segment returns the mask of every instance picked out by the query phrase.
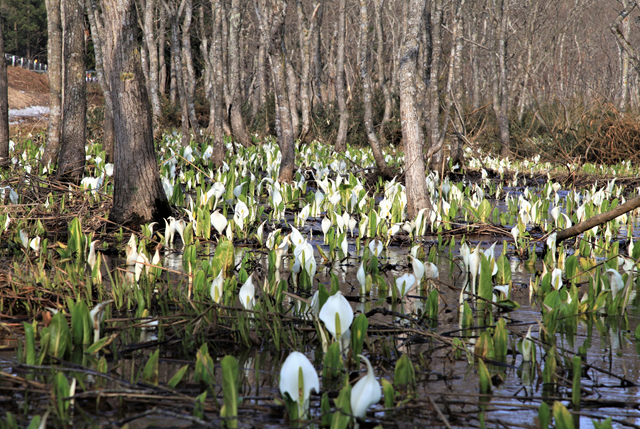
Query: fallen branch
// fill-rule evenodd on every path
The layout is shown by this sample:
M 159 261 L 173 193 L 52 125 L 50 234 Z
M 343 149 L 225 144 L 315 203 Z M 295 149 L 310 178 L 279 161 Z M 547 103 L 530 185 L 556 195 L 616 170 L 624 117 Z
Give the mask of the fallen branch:
M 634 198 L 615 208 L 609 211 L 602 213 L 564 230 L 558 232 L 556 238 L 556 242 L 559 243 L 565 240 L 576 236 L 594 227 L 605 223 L 637 208 L 640 207 L 640 196 Z

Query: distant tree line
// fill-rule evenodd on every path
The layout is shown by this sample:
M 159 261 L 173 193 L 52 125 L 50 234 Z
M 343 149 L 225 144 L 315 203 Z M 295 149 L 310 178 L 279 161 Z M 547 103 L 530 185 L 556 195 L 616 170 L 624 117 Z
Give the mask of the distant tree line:
M 108 158 L 118 160 L 119 142 L 128 138 L 122 130 L 123 113 L 142 108 L 149 110 L 136 116 L 139 125 L 148 119 L 157 133 L 176 112 L 185 145 L 192 139 L 199 143 L 206 139 L 214 147 L 213 163 L 223 164 L 223 135 L 230 135 L 238 145 L 254 145 L 253 135 L 276 134 L 282 153 L 280 181 L 293 179 L 293 142 L 319 138 L 333 144 L 336 151 L 344 151 L 347 142 L 362 142 L 371 145 L 380 174 L 391 175 L 381 149 L 390 143 L 403 144 L 407 187 L 413 193 L 408 204 L 410 215 L 426 205 L 422 178 L 427 168 L 443 170 L 449 165 L 464 166 L 463 147 L 481 140 L 507 158 L 520 150 L 513 137 L 526 139 L 542 136 L 560 147 L 558 135 L 576 135 L 575 121 L 583 121 L 590 106 L 610 106 L 621 111 L 638 109 L 640 101 L 638 42 L 636 2 L 624 0 L 429 0 L 46 0 L 48 15 L 48 53 L 51 96 L 49 139 L 43 161 L 69 180 L 78 181 L 83 171 L 85 128 L 84 80 L 74 82 L 86 64 L 87 46 L 93 46 L 98 80 L 105 95 L 105 146 Z M 138 90 L 142 101 L 125 106 L 114 90 Z M 117 44 L 113 37 L 127 37 L 127 43 Z
M 0 0 L 0 15 L 2 19 L 4 31 L 5 52 L 41 62 L 46 62 L 47 56 L 47 14 L 44 0 Z

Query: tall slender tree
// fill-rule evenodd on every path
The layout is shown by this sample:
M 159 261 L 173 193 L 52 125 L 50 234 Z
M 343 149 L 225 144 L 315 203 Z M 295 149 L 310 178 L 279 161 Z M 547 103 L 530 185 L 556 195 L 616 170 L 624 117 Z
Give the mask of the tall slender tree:
M 349 123 L 349 111 L 347 107 L 345 92 L 345 48 L 346 26 L 345 22 L 346 8 L 346 0 L 339 0 L 338 13 L 337 53 L 336 56 L 336 96 L 338 104 L 340 116 L 340 120 L 338 132 L 335 144 L 335 150 L 339 152 L 346 150 L 346 141 Z
M 110 88 L 104 74 L 103 61 L 103 45 L 102 41 L 104 37 L 103 25 L 99 14 L 98 7 L 95 0 L 86 0 L 85 5 L 90 26 L 93 44 L 94 44 L 94 54 L 96 66 L 97 79 L 103 93 L 105 101 L 104 112 L 103 149 L 105 150 L 107 162 L 113 162 L 114 144 L 113 113 L 113 107 L 110 92 Z
M 367 6 L 367 0 L 360 0 L 360 72 L 363 88 L 364 120 L 365 127 L 369 143 L 377 166 L 380 173 L 386 178 L 391 179 L 391 175 L 387 167 L 373 123 L 373 113 L 372 100 L 373 96 L 372 89 L 372 84 L 369 72 L 370 63 L 369 58 L 370 46 L 368 9 Z
M 8 100 L 8 85 L 7 64 L 5 58 L 5 48 L 2 22 L 0 19 L 0 168 L 3 168 L 9 165 L 9 124 L 8 109 L 9 105 Z
M 509 119 L 507 114 L 508 106 L 508 90 L 506 56 L 507 58 L 507 48 L 506 43 L 508 14 L 507 10 L 509 5 L 508 0 L 494 0 L 494 7 L 496 15 L 496 27 L 494 31 L 495 56 L 492 62 L 494 71 L 493 75 L 492 100 L 493 109 L 496 116 L 499 129 L 502 156 L 506 157 L 510 155 L 510 142 Z
M 49 102 L 49 121 L 47 135 L 47 143 L 41 161 L 42 165 L 48 168 L 55 167 L 60 146 L 60 140 L 62 120 L 62 67 L 63 63 L 62 50 L 62 39 L 61 0 L 46 0 L 48 39 L 48 76 L 50 89 Z
M 85 145 L 86 141 L 86 67 L 84 15 L 84 0 L 63 0 L 64 10 L 64 38 L 63 42 L 64 68 L 64 80 L 63 115 L 60 148 L 58 155 L 58 177 L 79 184 L 83 176 L 86 159 Z
M 171 209 L 161 183 L 153 141 L 152 113 L 143 74 L 137 40 L 136 12 L 133 0 L 103 0 L 103 9 L 105 32 L 105 44 L 104 67 L 111 89 L 111 94 L 114 110 L 115 142 L 114 189 L 113 205 L 109 216 L 110 220 L 118 224 L 139 224 L 154 220 L 159 221 L 171 215 Z
M 421 209 L 431 209 L 431 204 L 426 185 L 426 178 L 423 151 L 424 137 L 419 121 L 419 117 L 416 107 L 416 86 L 414 81 L 417 77 L 417 62 L 419 46 L 418 40 L 420 24 L 420 20 L 423 15 L 425 4 L 423 0 L 410 0 L 407 9 L 405 18 L 406 26 L 401 51 L 398 80 L 400 93 L 400 113 L 405 156 L 405 171 L 407 199 L 407 208 L 409 217 L 414 218 Z
M 242 108 L 240 69 L 241 60 L 240 39 L 239 35 L 242 19 L 241 0 L 232 0 L 229 15 L 229 33 L 227 50 L 228 56 L 228 78 L 229 82 L 227 100 L 227 109 L 234 137 L 245 147 L 250 146 L 252 143 L 246 128 L 245 122 L 241 112 Z
M 272 0 L 270 8 L 272 15 L 269 22 L 257 2 L 255 6 L 261 32 L 266 33 L 266 38 L 270 41 L 268 50 L 274 86 L 276 105 L 276 130 L 278 134 L 278 142 L 281 153 L 281 159 L 278 181 L 288 183 L 292 182 L 294 177 L 295 155 L 294 137 L 287 89 L 284 38 L 284 27 L 287 5 L 286 0 Z

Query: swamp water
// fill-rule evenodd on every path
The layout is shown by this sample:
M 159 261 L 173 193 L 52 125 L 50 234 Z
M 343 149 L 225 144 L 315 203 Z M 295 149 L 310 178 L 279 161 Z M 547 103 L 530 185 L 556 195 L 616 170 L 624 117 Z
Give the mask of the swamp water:
M 160 263 L 138 262 L 139 280 L 113 250 L 123 248 L 129 234 L 120 233 L 116 241 L 103 245 L 102 267 L 88 271 L 85 261 L 91 237 L 70 224 L 70 236 L 79 251 L 60 251 L 58 282 L 70 287 L 62 294 L 40 274 L 52 269 L 46 256 L 30 254 L 28 269 L 14 270 L 14 294 L 19 282 L 34 286 L 34 302 L 12 300 L 10 293 L 2 295 L 3 352 L 0 356 L 0 406 L 14 417 L 3 419 L 3 427 L 24 427 L 47 414 L 50 426 L 85 427 L 183 427 L 194 426 L 285 427 L 347 427 L 353 420 L 340 412 L 341 390 L 364 375 L 365 367 L 350 349 L 355 346 L 370 360 L 384 395 L 359 421 L 360 427 L 545 427 L 608 427 L 607 417 L 614 428 L 640 426 L 638 321 L 637 276 L 633 270 L 623 274 L 628 292 L 622 303 L 610 294 L 614 279 L 604 269 L 619 269 L 612 255 L 635 257 L 635 250 L 626 251 L 623 232 L 631 230 L 632 243 L 638 236 L 635 218 L 611 225 L 618 233 L 603 243 L 595 233 L 556 249 L 557 262 L 544 244 L 553 222 L 549 200 L 538 204 L 539 215 L 524 223 L 520 196 L 538 202 L 549 198 L 548 183 L 531 193 L 513 191 L 511 200 L 487 200 L 477 192 L 456 188 L 473 204 L 458 202 L 458 214 L 443 219 L 433 233 L 428 226 L 416 240 L 400 229 L 390 234 L 391 224 L 401 225 L 394 213 L 371 233 L 333 231 L 325 245 L 322 221 L 329 214 L 336 229 L 336 212 L 345 213 L 337 204 L 300 224 L 287 209 L 285 222 L 279 216 L 256 240 L 257 226 L 279 209 L 252 212 L 250 225 L 238 229 L 233 197 L 224 209 L 233 241 L 224 255 L 218 252 L 226 240 L 212 230 L 209 239 L 196 224 L 170 246 L 164 236 L 144 231 L 134 244 L 136 250 L 145 249 L 150 260 L 157 242 L 165 243 Z M 353 327 L 350 347 L 342 353 L 332 351 L 332 336 L 309 308 L 317 289 L 343 293 L 356 316 L 366 314 L 368 325 L 358 346 Z M 320 391 L 310 394 L 308 420 L 298 422 L 290 420 L 279 387 L 282 364 L 292 351 L 304 352 L 320 375 Z M 465 295 L 466 306 L 460 306 L 460 291 L 468 282 L 468 269 L 461 254 L 461 238 L 466 234 L 467 248 L 486 250 L 495 242 L 494 259 L 479 262 L 499 265 L 498 275 L 477 275 L 476 291 L 484 300 Z M 295 259 L 292 243 L 275 270 L 276 250 L 295 225 L 314 250 L 314 277 L 310 281 L 306 262 L 295 282 L 292 275 Z M 414 272 L 409 255 L 416 244 L 418 260 L 434 262 L 440 273 L 436 279 L 424 280 L 401 300 L 389 298 L 400 275 Z M 87 310 L 110 299 L 97 342 L 92 329 L 77 328 L 73 321 L 85 299 Z M 249 312 L 238 301 L 238 291 L 250 274 L 256 291 L 256 306 Z M 573 219 L 578 205 L 570 192 L 556 191 L 556 206 Z M 372 284 L 370 293 L 362 294 L 357 272 L 363 259 Z M 211 284 L 221 270 L 227 273 L 218 303 L 214 303 Z M 558 292 L 551 285 L 551 269 L 562 266 L 564 287 Z M 531 326 L 532 361 L 524 362 L 522 341 Z M 386 242 L 376 262 L 368 246 L 374 235 Z M 70 323 L 68 344 L 56 349 L 62 320 Z M 502 279 L 512 285 L 507 296 L 490 296 Z M 25 313 L 42 303 L 34 327 Z M 55 318 L 45 308 L 53 307 L 72 316 Z M 514 239 L 508 231 L 521 223 L 520 236 Z M 280 227 L 269 247 L 266 237 Z M 297 219 L 300 208 L 288 198 Z M 346 239 L 348 256 L 340 249 Z M 369 212 L 361 209 L 358 222 Z M 582 357 L 576 368 L 574 356 Z

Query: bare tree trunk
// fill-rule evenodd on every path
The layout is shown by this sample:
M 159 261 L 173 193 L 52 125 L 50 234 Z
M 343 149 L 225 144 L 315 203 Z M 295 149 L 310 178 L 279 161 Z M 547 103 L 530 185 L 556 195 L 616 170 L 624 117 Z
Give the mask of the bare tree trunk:
M 340 122 L 337 137 L 335 144 L 335 150 L 343 153 L 346 149 L 346 141 L 349 123 L 349 113 L 345 97 L 345 39 L 346 31 L 345 24 L 346 0 L 339 0 L 338 19 L 338 33 L 336 63 L 336 94 L 340 115 Z
M 635 69 L 637 73 L 640 73 L 640 57 L 632 44 L 631 44 L 621 28 L 623 22 L 637 5 L 635 2 L 627 2 L 622 12 L 618 16 L 614 22 L 610 25 L 610 29 L 623 50 L 627 52 L 631 63 Z
M 97 76 L 98 81 L 104 96 L 105 102 L 104 111 L 103 148 L 106 154 L 106 162 L 113 162 L 114 150 L 113 106 L 111 101 L 110 88 L 108 83 L 104 74 L 103 59 L 103 53 L 104 27 L 99 15 L 95 0 L 86 0 L 85 4 L 93 42 Z
M 510 146 L 509 120 L 507 115 L 508 103 L 508 88 L 506 64 L 506 33 L 508 0 L 494 0 L 494 4 L 496 13 L 497 27 L 495 31 L 495 50 L 497 58 L 493 62 L 497 62 L 497 69 L 493 79 L 493 107 L 499 128 L 501 147 L 501 155 L 507 158 L 511 153 Z
M 447 128 L 450 121 L 454 126 L 454 133 L 456 137 L 451 143 L 450 159 L 453 164 L 459 163 L 461 168 L 464 162 L 463 151 L 463 144 L 464 124 L 461 118 L 462 89 L 461 85 L 462 63 L 461 59 L 462 55 L 464 27 L 463 23 L 462 10 L 465 0 L 453 0 L 451 4 L 452 10 L 452 42 L 449 63 L 449 71 L 446 91 L 445 96 L 445 105 L 443 129 L 438 145 L 442 147 L 444 143 Z M 454 112 L 451 111 L 453 104 L 456 103 Z
M 259 45 L 257 69 L 256 72 L 257 76 L 258 88 L 259 88 L 258 95 L 256 98 L 257 102 L 256 105 L 258 109 L 263 108 L 267 101 L 267 95 L 268 91 L 267 84 L 266 63 L 267 51 L 267 46 L 263 44 L 263 40 L 261 40 Z
M 524 74 L 520 98 L 518 104 L 518 122 L 521 122 L 523 117 L 525 108 L 527 104 L 527 94 L 529 90 L 529 80 L 531 73 L 533 58 L 533 48 L 535 37 L 535 27 L 538 11 L 538 7 L 534 5 L 533 15 L 529 27 L 529 33 L 526 42 L 527 58 L 525 66 Z
M 333 32 L 331 40 L 329 44 L 328 67 L 328 75 L 327 82 L 325 86 L 326 92 L 322 95 L 326 103 L 334 103 L 336 100 L 336 60 L 335 62 L 337 39 L 338 41 L 338 23 L 334 21 L 333 26 Z
M 469 45 L 469 54 L 471 69 L 471 86 L 472 98 L 471 102 L 472 110 L 475 111 L 479 109 L 481 101 L 480 90 L 480 78 L 481 80 L 479 65 L 477 50 L 479 29 L 478 26 L 478 18 L 476 14 L 472 14 L 472 24 L 470 30 L 470 38 L 471 42 Z
M 384 39 L 383 34 L 382 11 L 384 7 L 384 0 L 374 0 L 375 12 L 375 26 L 377 41 L 377 51 L 376 55 L 377 59 L 377 71 L 379 84 L 383 92 L 385 102 L 384 109 L 383 118 L 379 126 L 379 134 L 384 142 L 385 136 L 384 130 L 386 125 L 390 120 L 393 107 L 393 100 L 389 89 L 385 72 Z
M 405 158 L 405 169 L 408 217 L 414 219 L 422 208 L 431 209 L 431 204 L 426 185 L 425 165 L 423 155 L 423 148 L 424 138 L 419 122 L 419 117 L 416 108 L 416 91 L 415 80 L 417 76 L 417 60 L 419 47 L 418 36 L 420 25 L 420 20 L 424 11 L 425 3 L 421 0 L 410 0 L 410 4 L 407 9 L 405 34 L 403 40 L 398 79 L 400 92 L 400 111 Z
M 243 146 L 248 147 L 252 145 L 241 111 L 242 107 L 240 73 L 240 45 L 239 34 L 241 23 L 241 19 L 240 0 L 232 0 L 229 15 L 228 60 L 228 70 L 229 90 L 227 110 L 234 138 Z
M 297 105 L 297 90 L 298 84 L 295 71 L 293 66 L 290 61 L 286 61 L 287 85 L 288 90 L 289 104 L 291 111 L 291 117 L 293 133 L 294 137 L 298 135 L 299 126 L 300 122 Z
M 110 220 L 118 224 L 141 224 L 152 220 L 159 221 L 171 215 L 171 209 L 161 183 L 154 147 L 151 108 L 144 81 L 139 57 L 136 53 L 138 46 L 136 34 L 137 30 L 133 0 L 103 0 L 103 8 L 105 31 L 105 69 L 111 88 L 112 101 L 114 108 L 114 118 L 116 143 L 114 173 L 114 189 L 113 206 L 109 216 Z
M 49 115 L 48 136 L 47 143 L 41 161 L 42 165 L 50 171 L 55 164 L 60 146 L 60 141 L 62 117 L 62 66 L 63 62 L 62 53 L 62 39 L 61 6 L 60 0 L 46 0 L 48 31 L 48 75 L 50 88 L 49 105 L 50 111 Z
M 326 85 L 322 82 L 323 64 L 321 50 L 321 30 L 324 12 L 324 2 L 319 2 L 317 9 L 317 22 L 315 28 L 315 34 L 312 34 L 313 46 L 314 70 L 313 74 L 314 88 L 314 108 L 323 107 L 323 100 L 326 101 Z
M 145 0 L 143 26 L 143 33 L 144 39 L 147 49 L 149 60 L 149 71 L 147 84 L 153 113 L 153 118 L 154 128 L 157 128 L 159 124 L 158 122 L 161 115 L 161 103 L 159 93 L 159 62 L 158 45 L 155 34 L 155 22 L 156 0 Z M 160 49 L 164 49 L 164 46 L 160 46 Z
M 64 180 L 79 184 L 83 176 L 86 156 L 85 148 L 86 138 L 86 98 L 84 14 L 84 1 L 63 0 L 64 4 L 64 58 L 65 62 L 64 73 L 64 90 L 62 127 L 60 151 L 58 155 L 58 176 Z
M 625 110 L 627 107 L 627 102 L 629 91 L 629 70 L 630 60 L 628 51 L 624 49 L 619 44 L 620 50 L 620 64 L 621 62 L 620 71 L 621 74 L 620 79 L 620 83 L 619 106 L 620 110 Z M 629 40 L 630 26 L 630 19 L 627 15 L 621 22 L 619 26 L 621 34 L 626 40 Z M 625 10 L 629 7 L 629 0 L 620 0 Z
M 9 160 L 9 124 L 8 109 L 9 105 L 8 98 L 8 86 L 7 63 L 5 59 L 5 48 L 3 30 L 1 20 L 0 21 L 0 168 L 4 168 L 10 165 Z
M 190 141 L 188 106 L 186 91 L 185 89 L 179 39 L 179 19 L 183 12 L 186 4 L 186 0 L 182 0 L 178 9 L 173 0 L 162 0 L 165 9 L 169 18 L 171 27 L 171 75 L 172 86 L 174 83 L 178 94 L 180 105 L 182 129 L 182 146 L 188 146 Z
M 222 15 L 221 0 L 212 0 L 213 23 L 212 46 L 209 55 L 209 60 L 212 64 L 213 81 L 212 84 L 212 97 L 211 104 L 213 107 L 213 119 L 210 123 L 210 131 L 213 136 L 213 153 L 211 159 L 216 166 L 221 167 L 224 161 L 223 101 L 222 93 L 223 89 L 222 60 L 222 20 L 224 19 Z
M 164 7 L 158 7 L 158 12 L 159 16 L 158 21 L 158 66 L 159 72 L 158 93 L 162 104 L 162 100 L 166 95 L 167 78 L 166 55 L 165 56 L 166 43 L 165 33 L 166 27 L 166 12 Z
M 320 4 L 316 4 L 310 22 L 307 21 L 301 0 L 297 0 L 296 4 L 298 19 L 298 25 L 300 49 L 300 56 L 302 72 L 300 82 L 300 104 L 302 120 L 301 139 L 305 137 L 309 132 L 310 128 L 310 113 L 311 109 L 310 92 L 311 40 L 314 31 L 315 17 Z
M 278 141 L 281 153 L 281 160 L 278 181 L 288 183 L 292 182 L 294 177 L 295 158 L 294 147 L 294 137 L 291 119 L 291 111 L 287 94 L 286 71 L 284 43 L 284 22 L 286 14 L 287 4 L 286 0 L 272 0 L 271 10 L 273 14 L 270 21 L 270 26 L 256 2 L 256 13 L 262 34 L 267 32 L 270 43 L 268 49 L 276 99 L 276 126 L 278 133 Z
M 381 175 L 386 178 L 391 179 L 391 174 L 388 170 L 377 136 L 374 129 L 373 120 L 372 97 L 372 84 L 369 72 L 369 52 L 370 48 L 369 27 L 369 22 L 367 6 L 367 0 L 360 0 L 360 71 L 363 87 L 364 121 L 368 139 L 376 164 Z
M 193 13 L 193 0 L 187 0 L 185 4 L 185 15 L 182 30 L 182 56 L 184 67 L 183 71 L 186 101 L 189 119 L 194 136 L 194 140 L 199 144 L 201 141 L 200 127 L 197 118 L 194 101 L 196 84 L 195 73 L 193 66 L 192 53 L 190 37 L 190 31 Z
M 439 79 L 440 63 L 442 52 L 442 33 L 441 33 L 443 9 L 443 0 L 435 0 L 433 3 L 433 8 L 431 16 L 431 30 L 432 52 L 429 83 L 428 91 L 429 95 L 429 107 L 430 145 L 429 152 L 432 153 L 430 161 L 431 168 L 438 168 L 441 164 L 443 156 L 442 149 L 439 145 L 441 136 L 440 121 L 440 106 Z M 445 129 L 446 123 L 443 127 Z

